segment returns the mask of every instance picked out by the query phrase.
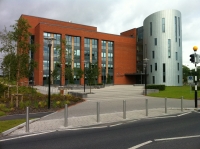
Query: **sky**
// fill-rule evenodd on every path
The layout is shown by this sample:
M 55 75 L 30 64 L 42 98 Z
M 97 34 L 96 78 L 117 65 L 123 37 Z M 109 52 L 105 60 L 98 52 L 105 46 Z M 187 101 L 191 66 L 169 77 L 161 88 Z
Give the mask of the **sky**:
M 146 17 L 153 13 L 161 10 L 174 9 L 179 10 L 182 15 L 182 49 L 183 65 L 193 69 L 195 64 L 191 64 L 189 55 L 193 53 L 193 46 L 198 46 L 199 48 L 196 54 L 200 53 L 200 10 L 199 8 L 200 4 L 200 0 L 134 0 L 0 0 L 0 32 L 6 27 L 10 31 L 10 25 L 13 25 L 18 18 L 23 14 L 58 20 L 65 21 L 70 21 L 74 23 L 82 24 L 92 26 L 96 26 L 99 33 L 100 32 L 109 33 L 118 35 L 122 32 L 133 28 L 137 28 L 143 26 L 143 22 Z

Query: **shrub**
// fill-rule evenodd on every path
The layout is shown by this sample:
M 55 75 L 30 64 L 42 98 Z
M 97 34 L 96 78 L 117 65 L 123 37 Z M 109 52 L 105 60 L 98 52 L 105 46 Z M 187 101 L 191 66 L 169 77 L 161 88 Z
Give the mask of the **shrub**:
M 40 101 L 38 104 L 40 108 L 44 108 L 47 104 L 46 101 Z
M 1 97 L 4 93 L 4 92 L 7 88 L 5 85 L 1 84 L 0 85 L 0 95 Z
M 24 110 L 25 108 L 26 107 L 24 102 L 22 101 L 20 101 L 19 104 L 19 108 Z
M 1 111 L 0 111 L 0 116 L 6 115 L 5 114 L 5 112 Z
M 165 90 L 165 85 L 147 85 L 146 88 L 149 89 L 159 89 L 161 91 Z

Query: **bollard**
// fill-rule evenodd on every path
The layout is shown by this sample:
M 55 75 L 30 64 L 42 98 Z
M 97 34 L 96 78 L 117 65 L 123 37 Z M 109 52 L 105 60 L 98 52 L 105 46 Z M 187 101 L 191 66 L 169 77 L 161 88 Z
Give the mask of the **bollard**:
M 68 125 L 68 106 L 69 105 L 65 104 L 64 117 L 64 127 L 67 127 Z
M 165 113 L 167 113 L 167 98 L 165 98 Z
M 148 99 L 146 99 L 146 116 L 148 116 Z
M 181 98 L 181 110 L 183 113 L 183 95 Z
M 26 132 L 29 132 L 29 107 L 26 107 Z
M 100 104 L 101 103 L 97 102 L 97 123 L 101 122 L 100 121 Z
M 123 100 L 123 119 L 126 119 L 126 102 L 127 101 Z

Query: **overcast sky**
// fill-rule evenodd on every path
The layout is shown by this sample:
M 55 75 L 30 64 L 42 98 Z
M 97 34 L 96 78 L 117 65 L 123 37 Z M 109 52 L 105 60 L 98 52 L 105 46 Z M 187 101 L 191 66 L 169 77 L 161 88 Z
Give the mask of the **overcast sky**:
M 189 60 L 189 55 L 193 53 L 193 46 L 198 46 L 200 52 L 200 10 L 199 8 L 200 4 L 200 0 L 0 0 L 0 31 L 2 31 L 5 25 L 8 29 L 9 26 L 14 24 L 17 19 L 23 14 L 47 18 L 65 21 L 72 21 L 73 23 L 86 24 L 84 25 L 96 26 L 98 31 L 108 33 L 115 34 L 119 34 L 124 31 L 142 26 L 144 19 L 148 16 L 153 13 L 161 10 L 172 9 L 176 9 L 180 11 L 182 15 L 182 33 L 183 39 L 182 43 L 183 57 L 183 64 L 191 68 L 194 68 L 194 64 L 191 64 Z

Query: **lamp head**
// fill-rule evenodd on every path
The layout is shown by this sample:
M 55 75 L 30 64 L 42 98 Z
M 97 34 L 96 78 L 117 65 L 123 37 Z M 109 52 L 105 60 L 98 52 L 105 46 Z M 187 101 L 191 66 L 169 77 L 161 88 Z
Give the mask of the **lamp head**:
M 196 46 L 194 46 L 193 49 L 195 52 L 197 51 L 198 47 Z

